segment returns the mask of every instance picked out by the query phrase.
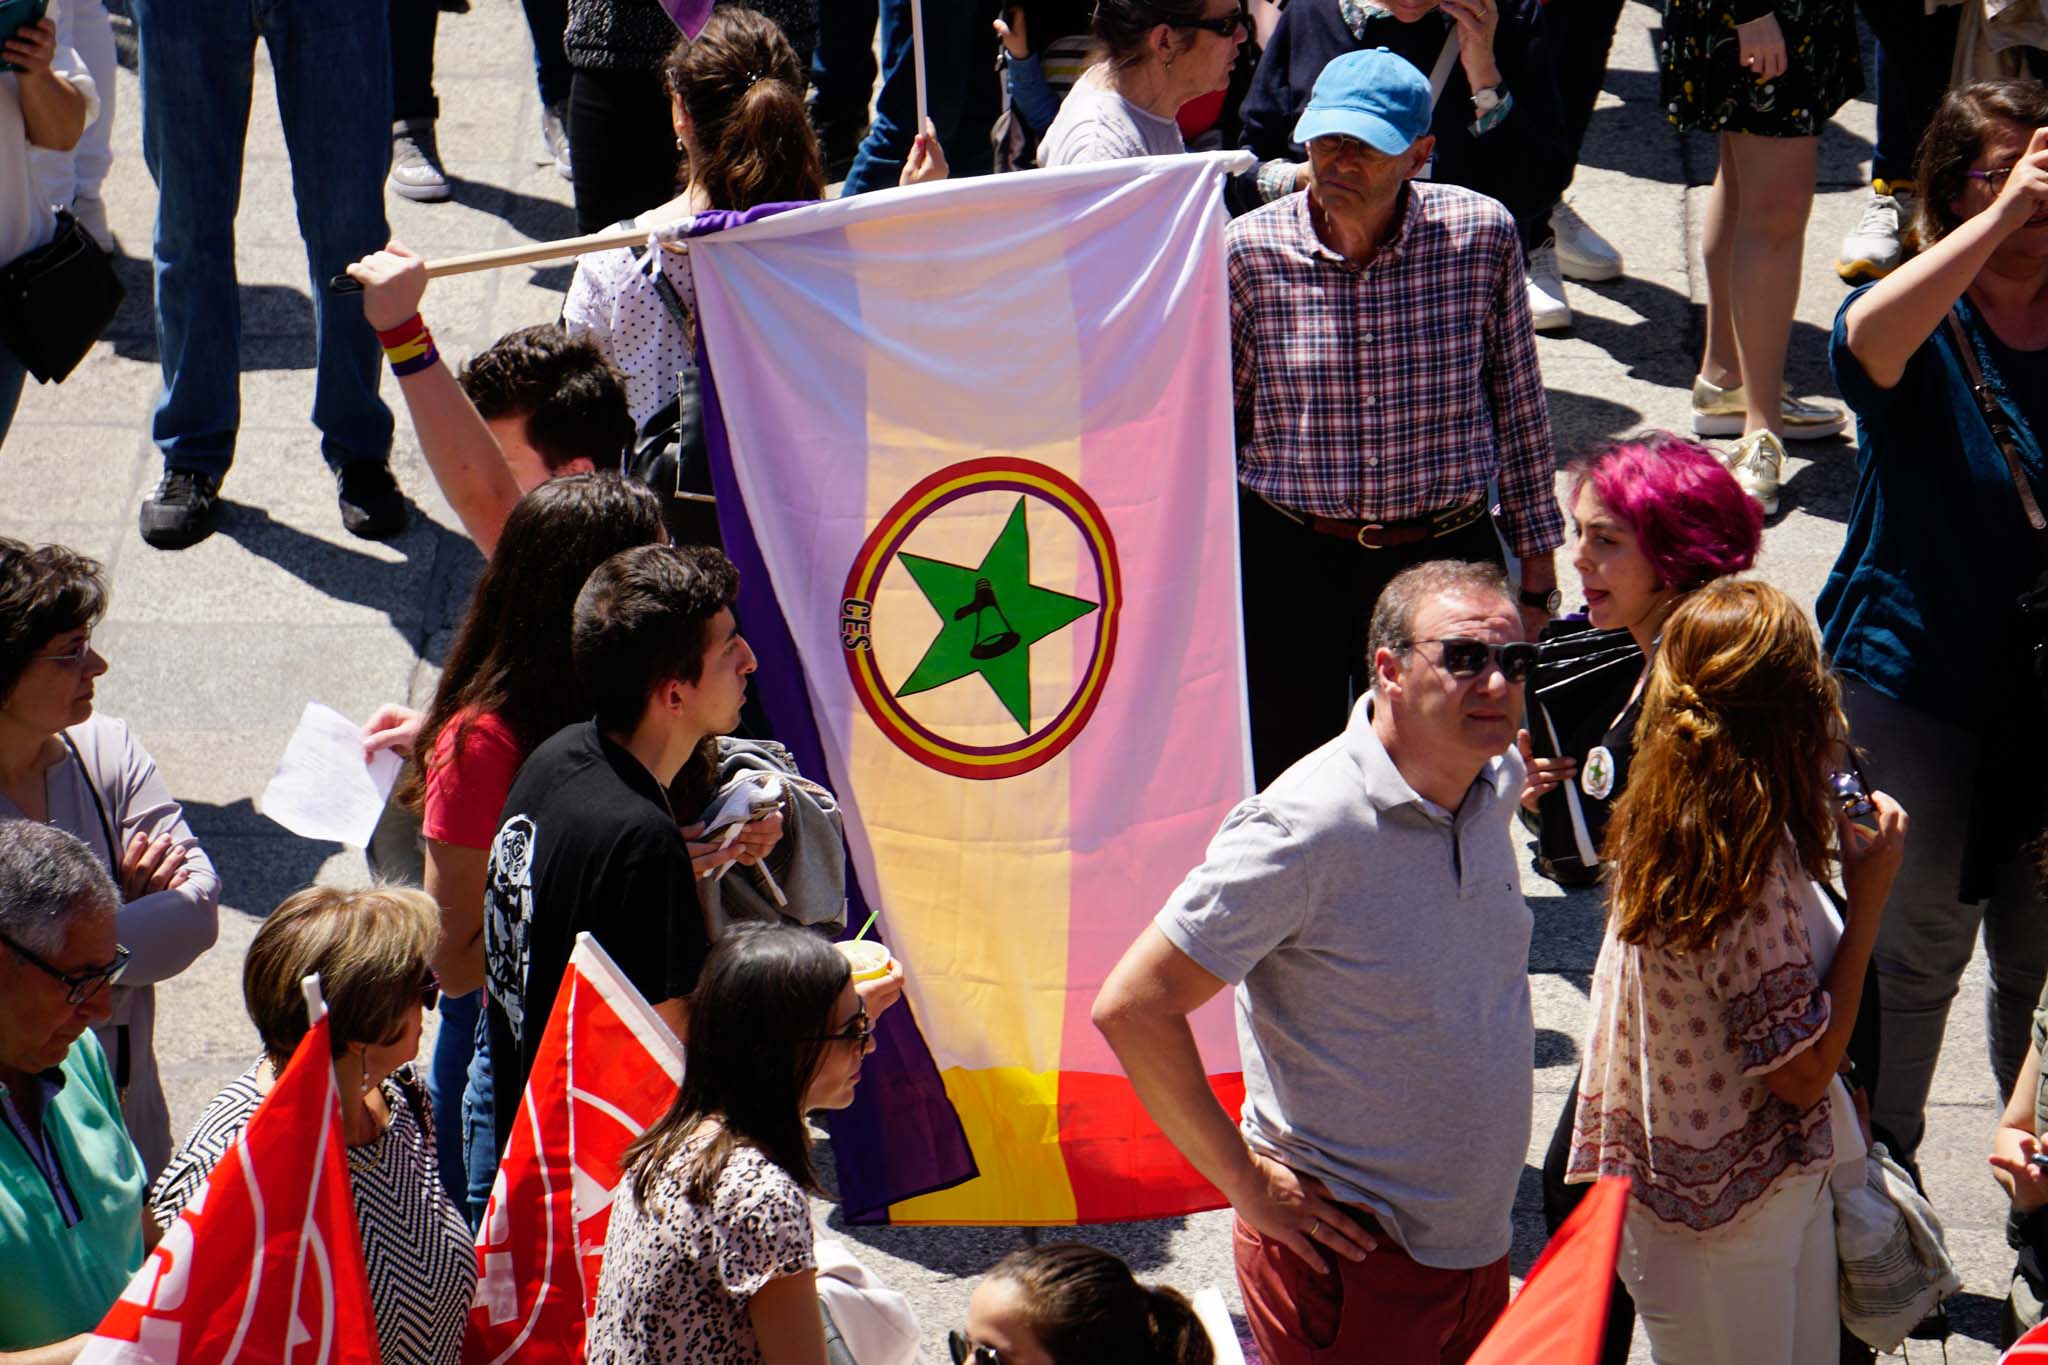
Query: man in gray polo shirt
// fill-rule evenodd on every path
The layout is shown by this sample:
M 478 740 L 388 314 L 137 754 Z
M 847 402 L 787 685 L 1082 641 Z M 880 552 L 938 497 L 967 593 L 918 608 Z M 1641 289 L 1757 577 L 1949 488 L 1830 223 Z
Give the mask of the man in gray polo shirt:
M 1448 1365 L 1469 1357 L 1507 1302 L 1510 1214 L 1529 1138 L 1533 1041 L 1526 961 L 1532 925 L 1507 828 L 1524 779 L 1513 742 L 1533 653 L 1498 568 L 1439 560 L 1403 571 L 1381 593 L 1370 626 L 1373 691 L 1356 705 L 1347 728 L 1233 811 L 1197 867 L 1109 976 L 1093 1012 L 1154 1120 L 1236 1209 L 1235 1260 L 1249 1322 L 1267 1365 L 1334 1359 Z M 1247 1095 L 1236 1126 L 1210 1092 L 1186 1015 L 1232 983 Z

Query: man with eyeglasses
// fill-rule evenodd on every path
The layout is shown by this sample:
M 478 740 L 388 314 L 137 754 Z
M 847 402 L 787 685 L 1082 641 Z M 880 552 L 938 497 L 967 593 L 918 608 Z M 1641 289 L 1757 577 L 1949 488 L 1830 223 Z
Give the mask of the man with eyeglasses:
M 114 939 L 121 896 L 96 855 L 74 836 L 35 821 L 0 820 L 0 1282 L 6 1307 L 0 1311 L 0 1360 L 68 1360 L 126 1286 L 157 1234 L 144 1209 L 145 1171 L 125 1128 L 110 1068 L 91 1026 L 110 1017 L 110 985 L 120 977 L 129 955 Z
M 1534 654 L 1500 571 L 1490 564 L 1436 560 L 1401 572 L 1378 598 L 1369 629 L 1372 692 L 1353 709 L 1348 727 L 1228 816 L 1206 855 L 1108 977 L 1092 1013 L 1160 1129 L 1235 1208 L 1234 1255 L 1247 1318 L 1266 1365 L 1364 1359 L 1391 1365 L 1457 1365 L 1475 1349 L 1507 1303 L 1511 1212 L 1529 1141 L 1534 1037 L 1526 964 L 1533 920 L 1521 894 L 1509 826 L 1524 776 L 1512 743 Z M 1187 1016 L 1231 984 L 1246 1088 L 1239 1123 L 1215 1100 Z
M 1228 230 L 1246 651 L 1255 768 L 1262 786 L 1343 725 L 1353 699 L 1366 689 L 1362 610 L 1401 569 L 1431 559 L 1503 560 L 1502 537 L 1520 560 L 1520 620 L 1530 639 L 1558 605 L 1553 551 L 1564 535 L 1554 489 L 1554 446 L 1525 294 L 1516 226 L 1503 205 L 1465 189 L 1414 178 L 1432 156 L 1430 83 L 1410 62 L 1382 49 L 1340 55 L 1325 67 L 1293 133 L 1309 150 L 1309 187 L 1237 218 Z M 1498 484 L 1499 530 L 1488 512 Z

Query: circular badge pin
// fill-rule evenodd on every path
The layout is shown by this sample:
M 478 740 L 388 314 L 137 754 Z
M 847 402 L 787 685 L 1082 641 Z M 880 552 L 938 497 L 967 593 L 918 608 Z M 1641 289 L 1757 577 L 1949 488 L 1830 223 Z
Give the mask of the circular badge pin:
M 1610 750 L 1603 745 L 1590 750 L 1581 766 L 1580 786 L 1583 792 L 1592 799 L 1605 800 L 1613 790 L 1615 775 L 1615 763 Z

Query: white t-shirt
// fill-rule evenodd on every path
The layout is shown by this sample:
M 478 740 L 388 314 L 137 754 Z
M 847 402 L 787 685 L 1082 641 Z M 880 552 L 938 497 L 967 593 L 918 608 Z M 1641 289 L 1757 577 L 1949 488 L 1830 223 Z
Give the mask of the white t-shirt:
M 1068 93 L 1039 147 L 1038 161 L 1044 167 L 1183 153 L 1186 148 L 1176 120 L 1151 113 L 1124 99 L 1108 84 L 1106 67 L 1098 65 L 1085 72 Z
M 43 199 L 30 165 L 30 148 L 20 100 L 18 72 L 0 72 L 0 266 L 50 242 L 55 230 L 54 211 Z M 99 116 L 100 104 L 96 85 L 76 51 L 67 43 L 60 24 L 52 70 L 69 81 L 87 100 L 87 123 Z M 49 15 L 55 20 L 58 11 L 53 7 Z

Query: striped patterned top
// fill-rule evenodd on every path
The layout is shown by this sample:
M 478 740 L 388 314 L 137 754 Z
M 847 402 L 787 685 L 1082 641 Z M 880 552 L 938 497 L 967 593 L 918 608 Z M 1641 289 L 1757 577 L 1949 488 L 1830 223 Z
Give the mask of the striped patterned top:
M 382 1357 L 387 1362 L 457 1365 L 466 1317 L 476 1282 L 475 1252 L 465 1220 L 444 1193 L 437 1177 L 431 1105 L 412 1065 L 406 1065 L 384 1081 L 383 1092 L 393 1118 L 382 1134 L 370 1143 L 346 1149 L 351 1188 Z M 151 1215 L 167 1229 L 238 1139 L 263 1098 L 258 1062 L 216 1096 L 150 1192 Z

